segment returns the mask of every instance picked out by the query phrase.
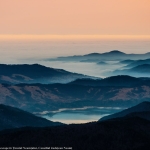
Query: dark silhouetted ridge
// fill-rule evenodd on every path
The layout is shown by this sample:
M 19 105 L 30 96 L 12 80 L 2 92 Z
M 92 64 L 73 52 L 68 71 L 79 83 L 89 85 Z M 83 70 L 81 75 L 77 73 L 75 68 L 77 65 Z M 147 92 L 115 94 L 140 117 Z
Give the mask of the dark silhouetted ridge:
M 82 55 L 85 56 L 97 56 L 101 54 L 99 53 L 89 53 L 91 54 Z
M 42 83 L 46 84 L 51 83 L 66 83 L 74 80 L 80 78 L 86 78 L 91 76 L 86 76 L 81 74 L 68 72 L 62 69 L 56 69 L 43 66 L 38 64 L 34 64 L 30 65 L 28 64 L 24 64 L 10 65 L 0 64 L 0 83 L 5 83 L 9 84 L 9 83 L 13 84 L 24 83 Z
M 137 66 L 129 70 L 131 71 L 145 73 L 150 73 L 150 64 L 144 64 Z
M 107 53 L 116 54 L 126 54 L 118 50 L 113 50 Z
M 88 79 L 90 78 L 84 79 L 78 79 L 68 84 L 88 85 L 89 86 L 127 86 L 136 85 L 141 83 L 144 81 L 141 79 L 137 78 L 126 75 L 120 75 L 116 76 L 113 76 L 99 80 L 97 79 L 98 80 Z
M 18 128 L 27 126 L 36 127 L 40 127 L 53 126 L 62 125 L 61 123 L 49 121 L 49 120 L 39 117 L 36 116 L 32 114 L 17 108 L 0 104 L 0 130 L 12 128 Z
M 107 116 L 100 119 L 100 121 L 102 121 L 112 119 L 124 117 L 127 115 L 130 116 L 128 115 L 132 116 L 131 112 L 132 113 L 137 113 L 135 114 L 142 113 L 144 114 L 142 115 L 147 114 L 144 112 L 149 112 L 150 115 L 150 102 L 148 101 L 144 101 L 146 102 L 143 102 L 137 105 L 130 108 L 124 110 L 120 112 Z M 141 116 L 139 115 L 141 114 L 137 115 L 135 116 Z M 146 118 L 144 116 L 141 118 Z M 149 117 L 150 119 L 150 116 Z

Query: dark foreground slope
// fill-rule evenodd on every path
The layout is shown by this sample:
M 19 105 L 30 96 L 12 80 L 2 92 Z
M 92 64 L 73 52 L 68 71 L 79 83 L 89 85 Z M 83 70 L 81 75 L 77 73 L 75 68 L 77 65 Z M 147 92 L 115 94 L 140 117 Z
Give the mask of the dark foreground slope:
M 150 102 L 147 101 L 143 102 L 137 105 L 130 108 L 124 110 L 120 112 L 110 115 L 104 117 L 99 120 L 102 121 L 110 119 L 125 117 L 130 117 L 135 116 L 133 117 L 137 116 L 145 119 L 150 120 L 150 114 L 149 116 L 150 112 Z
M 36 116 L 32 114 L 21 110 L 17 108 L 4 105 L 0 104 L 0 130 L 13 128 L 17 128 L 29 126 L 34 127 L 40 127 L 53 126 L 62 125 L 61 123 L 57 122 L 53 122 L 43 118 L 39 117 Z
M 108 121 L 96 123 L 92 123 L 76 125 L 61 126 L 57 127 L 39 128 L 24 128 L 0 132 L 0 146 L 19 146 L 24 147 L 22 146 L 31 147 L 62 147 L 64 150 L 64 147 L 72 147 L 73 150 L 129 150 L 142 150 L 140 149 L 148 150 L 150 146 L 150 121 L 145 120 L 137 117 L 131 117 L 133 118 L 119 120 L 115 121 Z

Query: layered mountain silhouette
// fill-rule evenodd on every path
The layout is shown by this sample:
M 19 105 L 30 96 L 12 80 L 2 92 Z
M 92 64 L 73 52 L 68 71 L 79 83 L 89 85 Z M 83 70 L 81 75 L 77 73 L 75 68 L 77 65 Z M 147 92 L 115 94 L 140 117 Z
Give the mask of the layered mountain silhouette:
M 122 61 L 120 60 L 132 59 L 136 60 L 141 59 L 146 59 L 150 58 L 150 53 L 140 54 L 127 54 L 117 50 L 114 50 L 109 52 L 103 53 L 92 53 L 84 55 L 72 56 L 64 57 L 60 57 L 52 59 L 48 59 L 46 60 L 53 61 L 74 61 L 89 62 L 96 62 L 113 60 L 117 61 L 115 60 L 119 60 Z
M 36 116 L 32 114 L 27 112 L 14 107 L 8 106 L 1 104 L 0 105 L 0 130 L 14 128 L 27 127 L 25 126 L 35 127 L 39 127 L 54 126 L 63 125 L 62 123 L 49 121 L 49 120 L 39 117 Z
M 18 65 L 12 65 L 0 64 L 0 83 L 16 84 L 21 83 L 42 83 L 46 84 L 51 83 L 66 83 L 74 80 L 80 78 L 89 78 L 89 76 L 86 76 L 81 74 L 73 73 L 66 71 L 62 69 L 56 69 L 47 67 L 37 64 L 30 65 L 26 64 Z
M 54 147 L 58 146 L 67 149 L 67 147 L 72 147 L 72 149 L 77 150 L 81 149 L 84 150 L 100 149 L 109 150 L 126 150 L 130 149 L 134 150 L 149 149 L 150 145 L 150 95 L 150 78 L 137 78 L 126 75 L 113 76 L 103 79 L 92 79 L 86 76 L 65 71 L 65 70 L 50 68 L 36 64 L 33 65 L 0 65 L 0 91 L 0 131 L 0 146 L 9 147 L 7 146 L 26 147 Z M 38 115 L 50 114 L 55 110 L 62 108 L 81 108 L 85 106 L 92 106 L 111 107 L 116 106 L 129 108 L 122 111 L 102 118 L 97 122 L 76 125 L 74 124 L 66 126 L 58 122 L 53 122 L 36 116 L 25 111 L 28 111 Z M 61 57 L 54 60 L 69 61 L 73 61 L 94 62 L 103 64 L 104 60 L 118 60 L 124 64 L 131 64 L 136 62 L 136 59 L 145 59 L 150 56 L 150 53 L 144 54 L 126 54 L 116 50 L 104 54 L 95 53 L 81 56 Z M 128 69 L 120 70 L 119 74 L 133 73 L 140 74 L 146 73 L 149 74 L 149 64 L 141 64 Z M 47 84 L 49 83 L 66 83 L 64 84 Z
M 145 101 L 137 105 L 130 108 L 124 110 L 120 112 L 107 116 L 104 117 L 99 120 L 100 121 L 102 121 L 112 119 L 120 118 L 125 117 L 125 118 L 134 117 L 139 117 L 145 119 L 150 120 L 150 103 L 149 101 Z

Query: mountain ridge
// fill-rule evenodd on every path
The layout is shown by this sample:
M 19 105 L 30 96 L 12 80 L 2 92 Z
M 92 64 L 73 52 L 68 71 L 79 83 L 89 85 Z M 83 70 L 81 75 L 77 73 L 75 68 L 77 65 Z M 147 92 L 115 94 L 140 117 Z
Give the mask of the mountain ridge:
M 40 114 L 45 111 L 49 113 L 49 112 L 60 109 L 61 108 L 79 108 L 88 106 L 101 107 L 123 107 L 121 106 L 127 107 L 132 106 L 142 101 L 149 100 L 150 96 L 149 90 L 150 88 L 150 84 L 149 82 L 145 82 L 145 84 L 142 84 L 130 86 L 86 86 L 82 85 L 62 84 L 24 84 L 12 85 L 0 84 L 0 102 L 3 104 L 14 106 L 33 113 Z
M 14 107 L 9 106 L 2 104 L 0 104 L 0 130 L 8 129 L 13 128 L 17 128 L 29 126 L 32 127 L 39 127 L 54 126 L 63 125 L 62 123 L 49 121 L 49 120 L 36 116 L 30 113 Z
M 47 83 L 45 84 L 52 83 L 66 83 L 74 80 L 78 78 L 88 78 L 91 76 L 88 76 L 63 70 L 64 69 L 56 69 L 52 68 L 37 64 L 30 64 L 32 65 L 26 64 L 15 64 L 17 65 L 11 64 L 13 65 L 0 64 L 0 83 L 8 83 L 12 84 L 25 83 Z M 93 78 L 95 77 L 90 77 Z
M 128 66 L 124 66 L 127 68 L 131 68 L 132 66 L 132 68 L 137 66 L 146 64 L 150 64 L 150 59 L 145 59 L 143 60 L 135 60 L 127 65 Z
M 150 53 L 140 54 L 127 54 L 118 50 L 114 50 L 107 52 L 103 53 L 99 53 L 95 52 L 96 53 L 91 53 L 83 55 L 79 55 L 71 56 L 61 57 L 53 58 L 49 59 L 49 58 L 45 60 L 52 61 L 72 61 L 87 62 L 92 62 L 107 61 L 112 61 L 116 60 L 121 61 L 127 59 L 136 59 L 134 60 L 141 59 L 146 59 L 150 58 Z
M 85 79 L 78 79 L 67 84 L 75 84 L 89 86 L 87 85 L 92 86 L 131 86 L 135 85 L 142 84 L 146 83 L 146 79 L 145 81 L 142 79 L 126 75 L 119 75 L 115 76 L 111 76 L 106 78 L 100 79 L 102 80 L 97 79 L 97 80 L 87 78 Z
M 140 103 L 139 104 L 129 108 L 117 113 L 107 116 L 104 117 L 99 120 L 99 121 L 103 121 L 111 119 L 122 118 L 120 117 L 125 117 L 134 116 L 130 113 L 136 113 L 149 112 L 150 115 L 150 101 L 149 103 L 149 101 L 145 101 Z M 150 118 L 150 117 L 149 115 L 149 120 Z
M 109 73 L 111 74 L 114 75 L 128 75 L 136 77 L 150 77 L 149 72 L 150 74 L 150 64 L 141 64 L 143 65 L 139 65 L 129 69 L 116 70 Z

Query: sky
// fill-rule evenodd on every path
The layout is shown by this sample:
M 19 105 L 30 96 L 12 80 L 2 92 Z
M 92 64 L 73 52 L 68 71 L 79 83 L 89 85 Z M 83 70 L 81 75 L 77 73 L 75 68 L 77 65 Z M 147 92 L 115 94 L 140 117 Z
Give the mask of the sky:
M 150 0 L 0 0 L 0 35 L 62 35 L 84 35 L 88 36 L 95 35 L 135 35 L 133 36 L 142 35 L 150 35 Z

